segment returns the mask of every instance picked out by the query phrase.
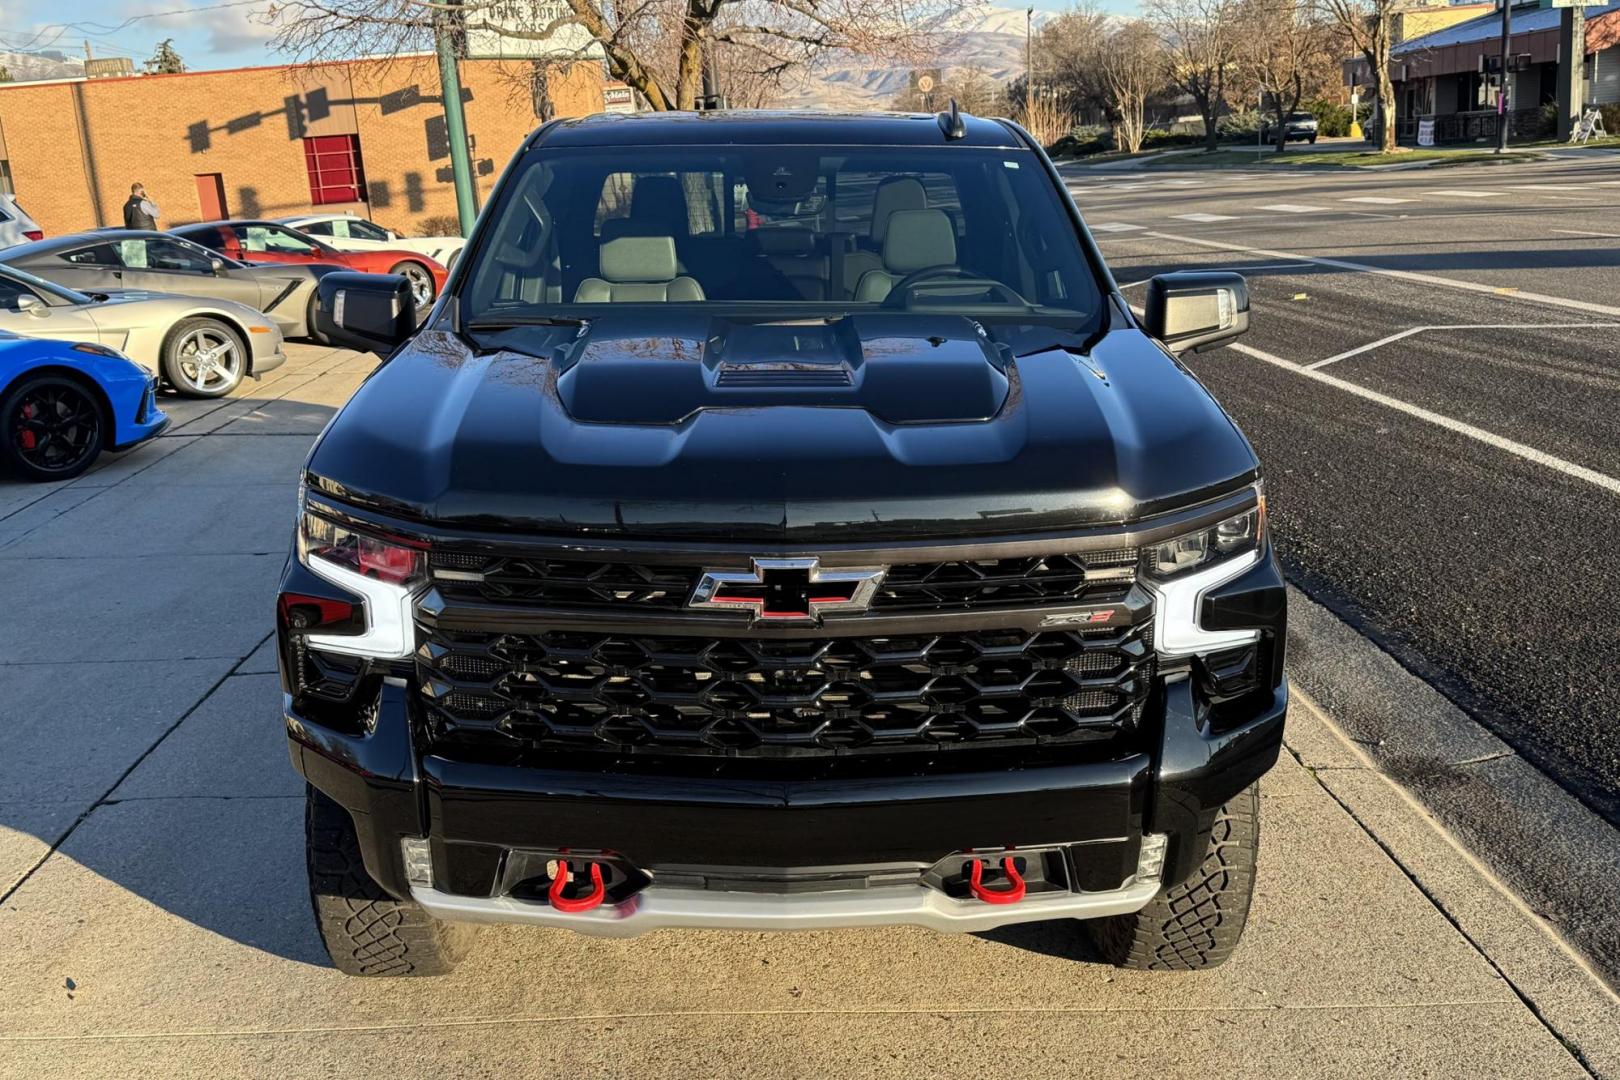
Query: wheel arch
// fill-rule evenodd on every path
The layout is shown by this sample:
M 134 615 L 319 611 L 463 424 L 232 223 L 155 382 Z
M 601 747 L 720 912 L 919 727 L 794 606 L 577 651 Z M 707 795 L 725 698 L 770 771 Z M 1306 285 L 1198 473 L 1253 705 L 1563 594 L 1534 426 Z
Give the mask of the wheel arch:
M 249 330 L 238 317 L 217 309 L 204 307 L 188 311 L 174 320 L 163 335 L 160 347 L 160 364 L 169 344 L 181 323 L 190 319 L 207 318 L 223 323 L 236 334 L 244 349 L 247 365 L 243 376 L 251 376 L 254 370 L 255 362 L 252 338 Z M 274 319 L 266 314 L 264 317 L 274 323 Z
M 102 449 L 116 445 L 116 433 L 117 419 L 108 393 L 95 378 L 85 372 L 70 365 L 47 362 L 24 368 L 0 387 L 0 401 L 4 400 L 18 384 L 30 378 L 42 375 L 49 375 L 64 378 L 79 385 L 86 390 L 101 412 L 103 420 Z

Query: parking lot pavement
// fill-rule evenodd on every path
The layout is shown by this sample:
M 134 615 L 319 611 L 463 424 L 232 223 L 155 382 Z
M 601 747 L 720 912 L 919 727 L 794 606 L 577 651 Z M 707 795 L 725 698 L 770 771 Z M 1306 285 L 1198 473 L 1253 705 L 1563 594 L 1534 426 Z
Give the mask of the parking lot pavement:
M 271 597 L 286 547 L 298 464 L 312 437 L 371 363 L 352 354 L 298 347 L 284 373 L 221 404 L 178 403 L 175 429 L 158 443 L 55 490 L 0 488 L 0 568 L 12 601 L 0 614 L 0 719 L 9 734 L 0 772 L 0 1075 L 325 1075 L 344 1069 L 489 1076 L 537 1066 L 570 1075 L 926 1075 L 1006 1072 L 1039 1055 L 1042 1071 L 1066 1075 L 1557 1076 L 1620 1075 L 1620 1004 L 1541 920 L 1488 876 L 1302 698 L 1290 720 L 1290 753 L 1264 782 L 1262 870 L 1250 932 L 1232 964 L 1197 976 L 1129 974 L 1089 962 L 1070 926 L 1029 927 L 969 937 L 900 929 L 793 935 L 661 933 L 630 941 L 592 940 L 554 931 L 489 928 L 457 973 L 441 980 L 359 981 L 335 973 L 316 939 L 304 885 L 301 788 L 286 759 L 269 636 Z

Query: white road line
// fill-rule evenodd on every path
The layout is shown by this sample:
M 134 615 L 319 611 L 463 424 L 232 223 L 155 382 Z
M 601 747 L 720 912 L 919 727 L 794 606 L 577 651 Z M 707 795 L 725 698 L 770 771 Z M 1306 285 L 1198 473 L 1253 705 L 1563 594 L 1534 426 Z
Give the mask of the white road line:
M 1529 184 L 1507 185 L 1511 190 L 1540 191 L 1585 191 L 1591 184 L 1564 184 L 1542 183 L 1540 184 Z
M 1262 205 L 1257 209 L 1269 211 L 1288 213 L 1301 213 L 1324 212 L 1328 208 L 1318 206 L 1286 203 L 1278 204 Z
M 1225 221 L 1237 220 L 1236 216 L 1205 213 L 1189 213 L 1183 214 L 1171 215 L 1177 219 L 1201 223 L 1211 223 Z
M 1460 189 L 1439 189 L 1422 192 L 1421 194 L 1447 196 L 1465 198 L 1487 198 L 1505 194 L 1500 192 Z
M 1088 223 L 1090 229 L 1094 232 L 1116 233 L 1121 232 L 1141 230 L 1144 226 L 1120 222 L 1104 222 L 1102 223 Z
M 1308 368 L 1236 341 L 1229 346 L 1233 350 L 1423 421 L 1491 446 L 1573 478 L 1581 480 L 1620 496 L 1620 479 L 1574 463 L 1477 427 L 1325 373 Z
M 1613 317 L 1620 317 L 1620 307 L 1593 303 L 1562 297 L 1517 290 L 1506 290 L 1502 287 L 1414 272 L 1380 267 L 1343 260 L 1309 256 L 1160 232 L 1150 232 L 1151 237 L 1255 256 L 1284 259 L 1418 282 L 1466 291 L 1491 295 L 1510 294 L 1514 299 Z
M 1340 201 L 1386 205 L 1406 203 L 1415 201 L 1409 198 L 1368 196 L 1348 197 Z
M 1552 229 L 1551 232 L 1588 237 L 1607 238 L 1620 238 L 1620 233 L 1604 232 L 1585 230 Z
M 1369 352 L 1391 343 L 1420 333 L 1438 330 L 1536 329 L 1605 328 L 1620 329 L 1620 324 L 1606 323 L 1582 322 L 1578 323 L 1509 323 L 1487 324 L 1450 324 L 1413 327 L 1319 361 L 1304 365 L 1307 370 L 1317 370 L 1346 359 Z

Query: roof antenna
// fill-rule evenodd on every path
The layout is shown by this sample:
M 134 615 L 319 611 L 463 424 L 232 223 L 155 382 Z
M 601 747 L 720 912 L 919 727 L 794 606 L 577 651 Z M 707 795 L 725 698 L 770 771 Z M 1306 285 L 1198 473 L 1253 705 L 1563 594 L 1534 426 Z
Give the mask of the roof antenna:
M 965 137 L 965 128 L 956 99 L 950 99 L 948 112 L 941 112 L 937 114 L 936 119 L 947 140 L 957 140 Z

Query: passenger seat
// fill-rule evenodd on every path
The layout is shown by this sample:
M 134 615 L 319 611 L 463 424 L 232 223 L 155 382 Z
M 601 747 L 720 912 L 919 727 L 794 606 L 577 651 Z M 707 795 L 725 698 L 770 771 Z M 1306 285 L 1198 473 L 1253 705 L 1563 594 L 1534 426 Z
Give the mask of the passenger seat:
M 674 239 L 668 236 L 625 236 L 603 243 L 599 250 L 599 277 L 588 278 L 581 282 L 574 298 L 576 303 L 691 301 L 701 301 L 706 298 L 697 280 L 679 274 Z

